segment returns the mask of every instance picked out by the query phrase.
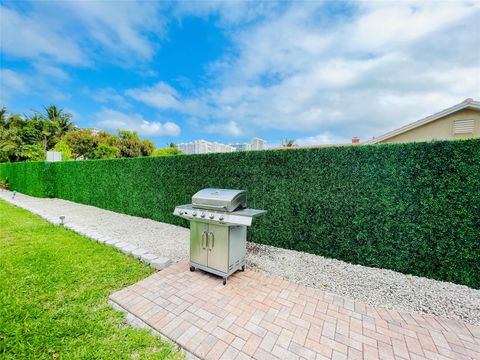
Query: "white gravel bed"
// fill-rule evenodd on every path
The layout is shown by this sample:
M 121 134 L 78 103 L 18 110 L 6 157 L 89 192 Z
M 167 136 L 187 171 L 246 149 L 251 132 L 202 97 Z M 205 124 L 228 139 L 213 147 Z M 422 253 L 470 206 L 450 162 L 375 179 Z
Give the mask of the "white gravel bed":
M 375 306 L 379 306 L 402 311 L 424 313 L 462 320 L 475 325 L 480 325 L 480 290 L 475 290 L 465 286 L 408 275 L 389 270 L 366 267 L 316 255 L 251 243 L 247 244 L 247 266 L 252 269 L 274 275 L 309 286 L 319 288 Z M 60 199 L 43 199 L 17 194 L 14 203 L 51 220 L 58 221 L 60 215 L 65 215 L 65 225 L 80 233 L 89 234 L 95 233 L 97 237 L 108 243 L 118 241 L 146 250 L 150 253 L 177 261 L 189 255 L 189 230 L 184 228 L 147 219 L 117 213 Z M 12 192 L 0 191 L 0 198 L 11 200 Z
M 80 204 L 60 199 L 53 199 L 37 198 L 18 193 L 15 197 L 14 204 L 27 209 L 58 223 L 60 214 L 65 216 L 65 226 L 84 235 L 95 234 L 94 238 L 108 238 L 127 243 L 147 250 L 156 255 L 168 258 L 175 262 L 188 256 L 189 246 L 189 230 L 181 227 L 152 220 L 118 213 L 87 205 Z M 0 191 L 0 197 L 11 202 L 12 193 L 8 191 Z

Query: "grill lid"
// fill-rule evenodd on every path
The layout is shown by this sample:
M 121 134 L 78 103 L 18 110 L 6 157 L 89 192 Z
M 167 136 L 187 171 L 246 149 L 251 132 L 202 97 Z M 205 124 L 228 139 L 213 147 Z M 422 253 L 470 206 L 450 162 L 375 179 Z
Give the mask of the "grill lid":
M 216 210 L 231 212 L 241 208 L 246 208 L 246 198 L 247 192 L 244 190 L 220 189 L 207 188 L 199 191 L 192 198 L 192 207 L 205 209 Z

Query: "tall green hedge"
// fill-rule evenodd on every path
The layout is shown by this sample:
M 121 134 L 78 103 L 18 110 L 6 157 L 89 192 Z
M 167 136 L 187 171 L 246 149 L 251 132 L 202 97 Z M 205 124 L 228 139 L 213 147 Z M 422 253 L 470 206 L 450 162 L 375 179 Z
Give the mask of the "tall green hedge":
M 26 194 L 39 197 L 55 197 L 55 168 L 52 163 L 40 162 L 20 162 L 16 163 L 6 163 L 0 164 L 0 180 L 8 180 L 11 189 Z
M 37 163 L 10 164 L 0 166 L 0 176 L 8 176 L 15 190 L 38 196 L 53 196 L 116 211 L 185 226 L 187 222 L 171 214 L 175 205 L 189 203 L 194 192 L 207 187 L 247 189 L 249 207 L 267 209 L 269 214 L 256 220 L 248 233 L 250 241 L 313 253 L 354 263 L 396 270 L 402 272 L 463 284 L 480 289 L 480 139 L 461 141 L 361 146 L 198 155 L 179 157 L 156 157 L 129 159 L 65 162 L 47 164 Z

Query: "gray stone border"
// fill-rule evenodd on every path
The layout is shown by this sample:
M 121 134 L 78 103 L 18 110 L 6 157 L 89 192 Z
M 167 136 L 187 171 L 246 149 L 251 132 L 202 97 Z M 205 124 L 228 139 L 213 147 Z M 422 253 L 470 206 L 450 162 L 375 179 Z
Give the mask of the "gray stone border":
M 26 210 L 40 217 L 56 226 L 62 226 L 87 238 L 117 249 L 124 254 L 135 258 L 155 269 L 160 270 L 164 269 L 172 264 L 172 260 L 168 258 L 160 256 L 150 253 L 145 249 L 136 246 L 107 236 L 102 235 L 90 230 L 74 224 L 69 224 L 63 215 L 63 219 L 59 218 L 53 217 L 43 212 L 38 211 L 28 206 L 23 205 L 10 198 L 2 196 L 1 199 L 16 207 Z M 131 313 L 110 299 L 107 303 L 116 310 L 126 314 L 125 320 L 128 325 L 136 328 L 149 330 L 152 334 L 159 337 L 164 340 L 174 344 L 177 350 L 184 352 L 187 360 L 201 360 L 169 338 L 165 336 Z
M 24 205 L 7 196 L 2 196 L 1 198 L 12 205 L 31 212 L 56 226 L 63 226 L 68 229 L 90 239 L 115 248 L 126 255 L 133 257 L 140 260 L 144 263 L 157 270 L 162 270 L 169 266 L 173 263 L 171 259 L 151 253 L 144 249 L 123 241 L 102 235 L 83 227 L 73 224 L 68 223 L 68 219 L 62 216 L 64 219 L 53 217 L 45 213 Z

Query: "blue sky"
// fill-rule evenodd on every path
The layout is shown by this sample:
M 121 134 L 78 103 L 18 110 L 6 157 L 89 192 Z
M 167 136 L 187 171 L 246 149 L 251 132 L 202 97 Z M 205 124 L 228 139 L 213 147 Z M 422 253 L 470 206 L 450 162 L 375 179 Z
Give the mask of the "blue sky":
M 69 1 L 21 2 L 1 1 L 1 59 L 0 100 L 10 111 L 27 114 L 53 102 L 70 111 L 78 125 L 114 131 L 119 128 L 137 131 L 161 147 L 168 143 L 203 139 L 228 143 L 245 142 L 255 136 L 267 139 L 270 145 L 278 145 L 283 138 L 295 139 L 301 144 L 348 142 L 355 135 L 364 140 L 455 104 L 469 97 L 480 99 L 480 3 L 476 1 L 291 2 L 220 2 L 206 1 L 198 2 Z

